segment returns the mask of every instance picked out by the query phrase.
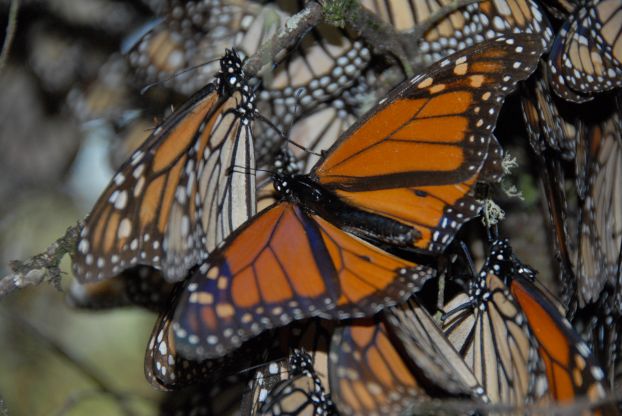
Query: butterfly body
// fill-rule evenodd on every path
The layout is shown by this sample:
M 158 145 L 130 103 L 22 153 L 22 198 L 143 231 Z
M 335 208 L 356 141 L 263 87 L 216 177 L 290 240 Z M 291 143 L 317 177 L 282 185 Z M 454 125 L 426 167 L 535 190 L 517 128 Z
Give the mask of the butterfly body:
M 285 199 L 302 207 L 304 211 L 320 216 L 342 229 L 364 238 L 399 246 L 411 246 L 419 235 L 415 229 L 390 218 L 361 210 L 349 205 L 332 192 L 321 185 L 309 176 L 297 174 L 299 175 L 274 175 L 274 187 Z

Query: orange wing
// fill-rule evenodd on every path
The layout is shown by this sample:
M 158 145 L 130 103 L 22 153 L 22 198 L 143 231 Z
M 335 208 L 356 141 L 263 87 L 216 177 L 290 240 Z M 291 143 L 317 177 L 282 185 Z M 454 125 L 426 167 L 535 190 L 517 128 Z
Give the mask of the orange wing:
M 254 115 L 254 98 L 247 85 L 241 69 L 241 60 L 230 50 L 221 61 L 222 71 L 215 84 L 211 84 L 199 92 L 162 124 L 118 171 L 97 202 L 82 228 L 73 264 L 74 273 L 82 281 L 92 281 L 110 277 L 135 264 L 145 264 L 161 269 L 165 278 L 174 281 L 185 277 L 188 269 L 198 263 L 233 230 L 255 212 L 254 177 L 233 167 L 241 165 L 253 169 L 254 161 L 250 121 Z
M 388 217 L 413 227 L 423 236 L 415 242 L 416 247 L 436 252 L 443 251 L 461 224 L 478 214 L 481 205 L 469 194 L 477 181 L 482 179 L 480 172 L 486 158 L 499 158 L 498 152 L 489 150 L 490 137 L 504 99 L 518 81 L 527 77 L 534 69 L 543 49 L 539 36 L 515 35 L 484 42 L 441 61 L 394 93 L 341 137 L 314 168 L 312 174 L 321 185 L 334 192 L 349 204 L 363 210 Z
M 245 340 L 267 329 L 284 325 L 293 320 L 316 316 L 341 319 L 374 314 L 385 306 L 394 304 L 406 298 L 435 273 L 430 269 L 395 257 L 337 228 L 319 217 L 307 215 L 300 207 L 285 202 L 263 212 L 232 235 L 223 249 L 212 254 L 209 263 L 205 263 L 189 280 L 177 306 L 174 329 L 178 346 L 188 357 L 217 357 L 235 348 Z
M 533 335 L 538 343 L 539 356 L 544 362 L 551 397 L 558 401 L 571 401 L 585 396 L 591 401 L 598 401 L 606 398 L 606 392 L 604 386 L 604 373 L 594 362 L 590 349 L 572 328 L 570 324 L 536 287 L 527 280 L 516 276 L 511 282 L 511 293 L 521 308 Z
M 345 415 L 362 414 L 370 415 L 402 414 L 412 404 L 429 396 L 415 378 L 409 365 L 402 357 L 391 341 L 384 323 L 365 320 L 338 329 L 333 338 L 330 355 L 329 376 L 331 388 L 331 395 L 340 412 Z
M 176 390 L 191 384 L 221 382 L 224 378 L 255 366 L 259 363 L 265 362 L 267 353 L 274 345 L 275 334 L 269 332 L 253 339 L 228 355 L 216 359 L 196 360 L 189 359 L 178 352 L 172 327 L 172 319 L 175 311 L 174 306 L 177 299 L 183 291 L 183 284 L 179 283 L 175 287 L 175 291 L 169 298 L 168 307 L 159 315 L 152 331 L 145 355 L 144 370 L 147 381 L 155 388 L 161 390 Z

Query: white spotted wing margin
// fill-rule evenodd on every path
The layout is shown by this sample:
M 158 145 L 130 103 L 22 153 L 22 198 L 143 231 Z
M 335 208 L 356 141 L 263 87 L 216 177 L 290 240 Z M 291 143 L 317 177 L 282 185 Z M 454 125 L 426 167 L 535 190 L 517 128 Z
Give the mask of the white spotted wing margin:
M 215 81 L 198 92 L 162 123 L 119 169 L 85 221 L 73 260 L 73 271 L 81 282 L 96 281 L 111 277 L 136 264 L 149 265 L 162 270 L 164 277 L 171 282 L 181 280 L 191 267 L 199 263 L 234 229 L 255 213 L 255 177 L 250 173 L 255 167 L 251 126 L 255 113 L 255 98 L 246 81 L 239 58 L 234 51 L 227 51 L 221 62 L 221 70 Z

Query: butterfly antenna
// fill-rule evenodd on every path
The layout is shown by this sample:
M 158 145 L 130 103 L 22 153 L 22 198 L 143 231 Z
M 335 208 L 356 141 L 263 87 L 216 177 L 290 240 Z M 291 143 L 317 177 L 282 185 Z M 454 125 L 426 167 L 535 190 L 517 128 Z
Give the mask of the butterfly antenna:
M 321 157 L 323 155 L 320 153 L 314 152 L 307 148 L 295 142 L 288 138 L 288 134 L 276 125 L 270 120 L 261 114 L 259 112 L 256 117 L 265 123 L 279 135 L 283 141 L 288 143 L 308 153 Z
M 489 224 L 489 225 L 486 229 L 487 234 L 488 242 L 491 243 L 499 239 L 499 235 L 498 224 L 496 223 L 494 224 Z
M 271 175 L 275 175 L 277 173 L 273 170 L 266 169 L 260 168 L 252 168 L 247 166 L 239 165 L 232 165 L 234 166 L 228 168 L 225 175 L 229 175 L 233 173 L 249 174 L 256 175 L 256 172 L 265 172 Z
M 289 126 L 285 133 L 286 133 L 286 137 L 290 137 L 290 134 L 292 130 L 293 125 L 300 110 L 300 102 L 299 97 L 303 94 L 304 90 L 302 87 L 297 89 L 295 93 L 296 99 L 296 104 L 293 112 L 294 116 L 290 122 Z M 307 148 L 290 139 L 286 138 L 285 139 L 286 142 L 310 154 L 321 157 L 322 155 L 318 153 L 314 152 Z
M 461 304 L 447 312 L 443 313 L 440 318 L 442 323 L 443 322 L 452 317 L 466 310 L 471 308 L 475 305 L 475 301 L 471 299 L 470 299 L 466 302 Z
M 215 58 L 204 62 L 184 69 L 174 73 L 170 76 L 164 79 L 156 81 L 152 83 L 148 84 L 140 90 L 140 94 L 143 95 L 149 90 L 155 86 L 163 84 L 176 78 L 188 72 L 190 72 L 219 60 L 221 58 Z
M 238 371 L 237 375 L 238 374 L 244 374 L 261 368 L 274 363 L 276 364 L 279 361 L 284 359 L 286 357 L 277 357 L 279 358 L 274 358 L 270 360 L 253 365 Z M 286 370 L 278 373 L 278 374 L 282 374 L 283 373 L 288 370 Z M 277 375 L 275 374 L 270 374 L 273 375 Z
M 470 250 L 464 241 L 460 240 L 459 245 L 463 253 L 466 260 L 472 277 L 476 277 L 477 273 L 472 255 Z

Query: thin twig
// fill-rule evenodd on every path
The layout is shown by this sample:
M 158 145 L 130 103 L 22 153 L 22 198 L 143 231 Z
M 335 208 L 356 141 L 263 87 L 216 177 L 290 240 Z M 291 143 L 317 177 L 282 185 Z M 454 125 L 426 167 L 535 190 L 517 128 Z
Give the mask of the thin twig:
M 413 70 L 409 61 L 408 56 L 401 40 L 401 35 L 397 32 L 392 24 L 384 21 L 371 11 L 363 6 L 357 1 L 353 1 L 347 9 L 343 11 L 343 20 L 364 39 L 367 44 L 371 45 L 375 53 L 386 56 L 394 56 L 398 61 L 408 76 L 412 76 Z
M 408 35 L 417 42 L 422 38 L 427 31 L 444 19 L 457 10 L 470 4 L 481 2 L 482 0 L 454 0 L 452 3 L 445 5 L 441 8 L 433 13 L 425 20 L 416 25 L 412 33 Z
M 61 261 L 65 254 L 73 252 L 76 245 L 79 233 L 79 224 L 68 228 L 64 236 L 58 239 L 43 252 L 23 261 L 13 260 L 10 264 L 12 273 L 0 279 L 0 299 L 18 289 L 33 285 L 38 285 L 44 281 L 48 281 L 52 283 L 58 288 L 60 288 L 61 271 L 59 267 Z
M 0 53 L 0 73 L 6 64 L 11 47 L 13 43 L 14 36 L 16 31 L 17 23 L 17 18 L 20 0 L 12 0 L 10 4 L 7 26 L 5 32 L 5 36 L 4 43 L 2 47 L 2 51 Z
M 273 62 L 276 55 L 281 51 L 291 47 L 297 43 L 306 33 L 323 20 L 322 6 L 315 2 L 308 2 L 301 11 L 287 19 L 282 27 L 267 41 L 258 49 L 256 53 L 247 60 L 244 66 L 244 71 L 248 74 L 252 76 L 259 74 L 263 67 Z

